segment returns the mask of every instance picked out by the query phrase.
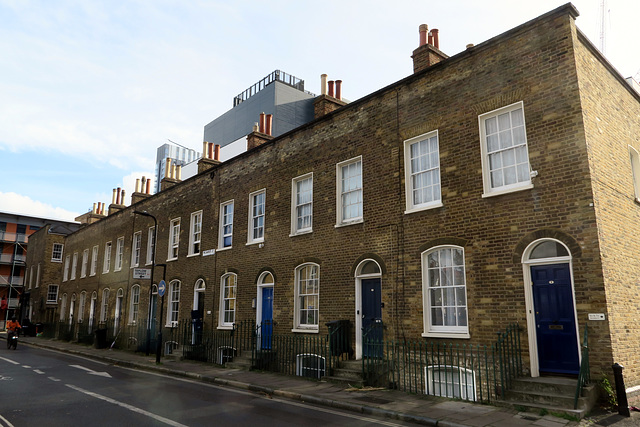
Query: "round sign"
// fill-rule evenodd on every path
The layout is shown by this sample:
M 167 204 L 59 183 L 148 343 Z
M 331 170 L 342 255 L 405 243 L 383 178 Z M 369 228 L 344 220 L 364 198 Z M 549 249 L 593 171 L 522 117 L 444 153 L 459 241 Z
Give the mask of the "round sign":
M 166 288 L 166 284 L 164 280 L 161 280 L 158 285 L 158 295 L 162 297 L 163 296 L 164 296 Z

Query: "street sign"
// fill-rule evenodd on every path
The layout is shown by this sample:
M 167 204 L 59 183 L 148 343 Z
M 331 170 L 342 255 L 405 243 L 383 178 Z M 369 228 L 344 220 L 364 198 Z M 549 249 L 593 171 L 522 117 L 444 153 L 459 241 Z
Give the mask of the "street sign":
M 206 250 L 202 252 L 202 255 L 203 257 L 206 256 L 214 255 L 215 253 L 215 249 L 209 249 L 211 250 Z
M 150 279 L 151 277 L 151 269 L 145 268 L 134 268 L 133 271 L 133 278 L 136 279 Z
M 162 297 L 163 296 L 164 296 L 166 289 L 166 284 L 164 280 L 161 280 L 158 285 L 158 295 Z

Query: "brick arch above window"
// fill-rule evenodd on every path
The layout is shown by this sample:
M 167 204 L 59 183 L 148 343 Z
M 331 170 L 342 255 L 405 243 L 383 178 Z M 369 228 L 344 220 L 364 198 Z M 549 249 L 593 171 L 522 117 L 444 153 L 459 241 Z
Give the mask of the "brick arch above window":
M 295 263 L 296 266 L 299 266 L 303 264 L 307 264 L 311 263 L 316 264 L 320 267 L 322 265 L 322 261 L 318 258 L 314 257 L 304 257 L 296 260 Z
M 512 257 L 514 264 L 521 264 L 523 254 L 527 247 L 533 242 L 540 239 L 554 239 L 560 241 L 568 247 L 573 258 L 580 258 L 582 249 L 577 241 L 571 236 L 557 229 L 541 229 L 528 234 L 522 238 L 515 248 Z
M 460 238 L 452 237 L 444 237 L 440 238 L 434 239 L 425 243 L 419 247 L 418 251 L 420 254 L 432 248 L 439 246 L 458 246 L 463 248 L 469 245 L 469 240 Z
M 259 282 L 261 276 L 266 272 L 270 273 L 274 279 L 274 283 L 277 283 L 277 276 L 274 269 L 270 267 L 262 267 L 264 268 L 260 269 L 254 280 L 254 283 L 258 283 L 258 280 Z
M 374 260 L 380 267 L 381 271 L 381 275 L 386 275 L 387 271 L 386 265 L 382 257 L 374 253 L 366 253 L 358 257 L 352 265 L 350 273 L 352 278 L 355 276 L 357 267 L 359 266 L 361 262 L 367 259 Z

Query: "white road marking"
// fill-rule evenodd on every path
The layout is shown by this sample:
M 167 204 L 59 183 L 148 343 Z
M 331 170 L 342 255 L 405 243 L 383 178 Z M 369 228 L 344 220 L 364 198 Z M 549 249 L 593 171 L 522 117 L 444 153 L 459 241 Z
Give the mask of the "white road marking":
M 15 365 L 19 365 L 21 363 L 2 357 L 0 357 L 0 360 L 3 360 L 10 363 Z
M 0 420 L 2 420 L 3 421 L 5 426 L 8 427 L 14 427 L 13 424 L 12 424 L 5 418 L 1 415 L 0 416 Z
M 33 372 L 40 374 L 44 374 L 46 373 L 37 369 L 34 369 Z
M 108 378 L 111 378 L 111 375 L 106 372 L 97 372 L 90 369 L 82 366 L 80 365 L 70 365 L 68 366 L 84 370 L 88 373 L 92 375 L 100 376 Z
M 27 365 L 22 365 L 23 368 L 27 368 L 28 369 L 33 368 L 31 366 Z
M 61 380 L 54 377 L 48 377 L 48 379 L 53 380 L 51 381 L 57 382 L 61 381 Z
M 169 419 L 163 417 L 133 406 L 110 398 L 78 387 L 70 384 L 66 384 L 66 386 L 95 398 L 103 400 L 109 403 L 111 403 L 137 413 L 147 416 L 156 420 L 172 426 L 179 427 L 187 427 L 187 426 Z

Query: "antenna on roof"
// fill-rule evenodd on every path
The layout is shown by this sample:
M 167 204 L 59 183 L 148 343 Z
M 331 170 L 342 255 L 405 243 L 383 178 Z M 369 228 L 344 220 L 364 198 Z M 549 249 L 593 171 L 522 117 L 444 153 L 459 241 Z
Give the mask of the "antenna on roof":
M 600 50 L 602 54 L 606 54 L 606 16 L 608 12 L 606 4 L 606 0 L 601 0 L 600 7 L 599 19 L 600 33 Z
M 171 140 L 167 138 L 168 141 L 176 145 L 186 149 L 189 150 L 189 148 L 182 145 Z

